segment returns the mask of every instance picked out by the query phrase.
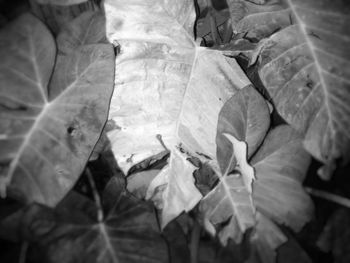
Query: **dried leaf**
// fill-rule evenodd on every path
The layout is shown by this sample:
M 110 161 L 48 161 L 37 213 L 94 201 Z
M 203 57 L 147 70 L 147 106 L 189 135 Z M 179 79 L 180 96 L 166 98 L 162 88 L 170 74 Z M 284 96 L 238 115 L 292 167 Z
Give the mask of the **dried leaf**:
M 108 106 L 107 102 L 112 91 L 113 83 L 114 55 L 112 47 L 106 44 L 81 46 L 68 56 L 57 56 L 55 69 L 52 75 L 56 52 L 54 40 L 46 27 L 32 15 L 25 14 L 4 28 L 0 33 L 0 51 L 2 59 L 0 69 L 0 105 L 1 109 L 0 138 L 0 184 L 2 196 L 9 189 L 10 194 L 27 202 L 36 201 L 53 207 L 70 189 L 82 171 L 89 156 L 100 134 L 106 118 Z
M 230 0 L 231 14 L 235 32 L 240 33 L 246 38 L 256 42 L 260 40 L 259 46 L 256 50 L 258 56 L 260 77 L 281 116 L 295 128 L 305 134 L 304 147 L 317 159 L 326 165 L 318 172 L 322 178 L 329 179 L 335 167 L 335 160 L 341 158 L 346 162 L 349 162 L 350 142 L 350 106 L 348 102 L 350 98 L 349 88 L 350 76 L 350 42 L 349 19 L 350 7 L 346 1 L 310 0 L 311 1 L 291 0 L 267 1 L 266 5 L 255 5 L 249 1 L 237 0 Z
M 156 179 L 152 181 L 147 191 L 146 199 L 152 198 L 155 194 L 159 194 L 156 190 L 157 187 L 167 184 L 167 186 L 161 193 L 162 195 L 160 207 L 162 208 L 162 213 L 161 226 L 163 228 L 173 219 L 179 215 L 182 211 L 188 212 L 198 203 L 202 196 L 194 184 L 194 178 L 192 175 L 196 167 L 192 164 L 183 156 L 179 150 L 174 149 L 170 158 L 169 165 L 163 168 L 156 178 Z
M 252 159 L 251 163 L 255 170 L 257 179 L 253 184 L 253 197 L 254 203 L 259 211 L 266 216 L 279 224 L 284 224 L 292 228 L 298 232 L 304 224 L 311 218 L 313 211 L 313 204 L 309 196 L 303 189 L 302 183 L 307 171 L 310 161 L 310 157 L 307 152 L 303 149 L 301 136 L 289 126 L 283 125 L 276 128 L 269 132 L 262 146 Z
M 165 184 L 174 185 L 172 190 L 165 189 L 163 215 L 175 217 L 180 211 L 187 211 L 197 203 L 201 196 L 193 184 L 192 169 L 186 158 L 191 156 L 203 159 L 216 159 L 216 147 L 215 138 L 219 111 L 225 102 L 238 90 L 250 84 L 234 59 L 224 57 L 221 52 L 200 47 L 194 40 L 193 31 L 195 16 L 193 1 L 170 1 L 158 0 L 146 1 L 134 0 L 126 2 L 120 1 L 105 1 L 104 7 L 106 14 L 107 36 L 110 41 L 118 45 L 120 53 L 116 59 L 116 69 L 115 92 L 112 98 L 109 119 L 114 119 L 116 129 L 107 132 L 117 161 L 126 174 L 131 167 L 140 162 L 165 150 L 171 150 L 170 165 L 167 169 L 167 174 L 160 173 L 167 180 L 160 179 L 157 186 L 162 188 Z M 173 207 L 166 205 L 174 202 L 178 205 Z M 178 148 L 184 149 L 184 153 L 176 152 Z M 186 185 L 184 190 L 175 185 Z M 171 217 L 167 217 L 163 222 L 169 221 Z

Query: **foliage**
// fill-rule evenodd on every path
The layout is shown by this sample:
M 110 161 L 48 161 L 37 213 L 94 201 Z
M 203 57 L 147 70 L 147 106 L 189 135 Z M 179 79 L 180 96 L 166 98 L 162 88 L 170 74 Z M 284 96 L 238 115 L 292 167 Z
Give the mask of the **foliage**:
M 139 0 L 71 1 L 40 0 L 31 2 L 31 13 L 23 14 L 0 28 L 1 63 L 0 68 L 0 191 L 5 198 L 0 216 L 0 238 L 22 243 L 22 252 L 33 262 L 198 262 L 231 262 L 233 257 L 238 262 L 273 262 L 292 251 L 301 255 L 295 259 L 301 262 L 311 261 L 290 233 L 300 231 L 313 215 L 313 203 L 302 185 L 313 157 L 325 165 L 319 170 L 320 177 L 329 179 L 339 160 L 346 164 L 350 145 L 348 95 L 349 33 L 345 26 L 349 7 L 343 2 L 286 0 L 248 1 Z M 339 217 L 333 216 L 318 244 L 324 244 Z M 339 258 L 339 252 L 330 245 L 335 255 Z M 82 12 L 72 15 L 71 8 Z M 47 17 L 47 10 L 57 15 Z M 101 10 L 95 11 L 99 3 Z

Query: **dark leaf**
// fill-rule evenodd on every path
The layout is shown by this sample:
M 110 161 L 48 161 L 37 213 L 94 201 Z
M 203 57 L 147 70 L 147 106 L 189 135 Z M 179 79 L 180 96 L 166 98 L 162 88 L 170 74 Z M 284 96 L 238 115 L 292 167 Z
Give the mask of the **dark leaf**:
M 335 263 L 344 263 L 349 262 L 350 258 L 350 250 L 349 246 L 350 238 L 350 231 L 348 226 L 350 225 L 350 214 L 349 209 L 343 209 L 345 208 L 336 210 L 327 223 L 317 242 L 317 246 L 322 250 L 326 252 L 331 251 L 333 255 Z
M 23 226 L 24 235 L 36 245 L 36 249 L 41 255 L 43 262 L 53 263 L 72 262 L 96 263 L 100 262 L 117 263 L 147 262 L 152 263 L 162 263 L 167 262 L 167 247 L 160 235 L 155 216 L 145 204 L 139 203 L 122 193 L 116 201 L 114 207 L 102 222 L 97 222 L 90 212 L 97 211 L 93 203 L 84 197 L 77 195 L 68 196 L 64 202 L 54 210 L 40 205 L 31 205 L 26 211 L 24 216 L 25 220 Z
M 114 65 L 114 55 L 112 46 L 105 44 L 81 46 L 68 56 L 58 56 L 53 76 L 51 76 L 55 59 L 56 50 L 54 41 L 50 33 L 40 21 L 31 15 L 25 14 L 11 24 L 2 29 L 0 33 L 0 51 L 2 59 L 0 69 L 0 114 L 1 118 L 0 129 L 0 184 L 2 196 L 8 186 L 10 194 L 27 202 L 35 201 L 52 206 L 56 205 L 73 185 L 82 171 L 89 156 L 100 134 L 107 116 L 108 103 L 113 87 Z

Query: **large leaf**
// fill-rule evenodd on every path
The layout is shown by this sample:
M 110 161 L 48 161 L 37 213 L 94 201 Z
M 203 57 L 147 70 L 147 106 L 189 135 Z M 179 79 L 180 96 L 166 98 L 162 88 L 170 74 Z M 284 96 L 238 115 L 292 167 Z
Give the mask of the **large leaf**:
M 62 54 L 69 54 L 74 51 L 74 49 L 82 45 L 101 43 L 107 43 L 105 27 L 105 18 L 102 12 L 92 12 L 88 11 L 90 12 L 85 12 L 72 21 L 69 26 L 65 28 L 63 32 L 57 36 L 58 52 Z
M 195 12 L 192 0 L 176 1 L 153 0 L 149 1 L 134 0 L 126 2 L 120 1 L 105 1 L 105 6 L 108 39 L 112 42 L 118 44 L 120 53 L 116 59 L 116 70 L 115 91 L 112 98 L 109 118 L 113 120 L 115 129 L 108 133 L 116 159 L 126 174 L 131 167 L 143 160 L 165 150 L 172 151 L 167 178 L 174 184 L 183 185 L 189 184 L 187 190 L 177 186 L 178 190 L 170 195 L 169 188 L 165 189 L 164 198 L 169 198 L 168 203 L 177 203 L 177 211 L 189 209 L 188 204 L 194 205 L 200 200 L 201 195 L 191 182 L 193 180 L 187 159 L 188 155 L 216 162 L 216 146 L 215 139 L 219 111 L 225 102 L 238 90 L 248 85 L 249 81 L 234 60 L 224 57 L 221 52 L 200 47 L 195 43 L 193 35 L 193 26 L 195 19 Z M 170 207 L 162 213 L 174 215 Z M 185 193 L 192 188 L 191 195 Z M 173 153 L 181 149 L 177 155 Z M 187 205 L 183 207 L 183 200 Z
M 206 221 L 211 223 L 213 227 L 209 226 L 207 230 L 211 231 L 212 228 L 224 224 L 218 233 L 219 239 L 225 246 L 230 238 L 234 240 L 237 243 L 241 242 L 244 232 L 255 225 L 255 208 L 252 201 L 251 190 L 252 192 L 251 185 L 254 178 L 254 170 L 247 162 L 247 145 L 245 142 L 239 141 L 231 135 L 225 134 L 227 138 L 231 143 L 231 149 L 226 147 L 226 152 L 230 154 L 230 162 L 228 162 L 224 172 L 217 171 L 220 180 L 218 184 L 200 203 L 200 208 L 204 216 Z M 235 160 L 236 166 L 238 171 L 231 173 L 230 168 Z
M 259 75 L 281 116 L 294 127 L 305 134 L 304 143 L 305 148 L 316 158 L 327 165 L 318 173 L 324 178 L 329 178 L 334 167 L 335 159 L 342 158 L 348 162 L 350 154 L 350 106 L 349 102 L 350 96 L 350 61 L 350 33 L 349 29 L 350 19 L 350 5 L 345 1 L 313 0 L 306 1 L 292 0 L 266 1 L 265 5 L 256 5 L 250 1 L 236 0 L 229 0 L 235 33 L 242 33 L 246 39 L 256 41 L 261 40 L 256 51 L 259 61 Z
M 158 227 L 155 215 L 151 208 L 123 194 L 119 195 L 118 199 L 114 200 L 114 206 L 104 220 L 99 223 L 96 219 L 96 208 L 92 202 L 85 197 L 75 194 L 71 194 L 54 210 L 34 204 L 27 209 L 23 215 L 22 228 L 22 232 L 27 240 L 31 242 L 35 249 L 41 253 L 41 258 L 42 262 L 57 263 L 61 262 L 122 263 L 131 263 L 135 262 L 139 263 L 163 263 L 168 261 L 167 248 L 165 241 L 161 237 Z
M 297 231 L 311 218 L 313 210 L 313 205 L 311 199 L 302 187 L 302 183 L 307 171 L 310 162 L 310 158 L 307 152 L 303 149 L 301 136 L 289 126 L 283 125 L 272 130 L 267 136 L 262 146 L 251 161 L 256 173 L 257 180 L 253 182 L 253 195 L 254 203 L 259 211 L 266 216 L 278 223 L 287 225 Z
M 303 149 L 301 135 L 289 126 L 283 125 L 275 128 L 269 132 L 262 145 L 251 161 L 256 173 L 256 179 L 253 183 L 253 197 L 254 203 L 258 211 L 256 215 L 257 224 L 254 233 L 251 237 L 251 241 L 255 251 L 252 255 L 249 262 L 256 262 L 258 258 L 259 261 L 267 263 L 276 261 L 277 252 L 275 250 L 286 242 L 287 238 L 275 224 L 283 224 L 288 226 L 297 231 L 311 218 L 313 210 L 313 205 L 311 200 L 302 187 L 302 182 L 306 174 L 310 161 L 310 157 L 307 152 Z
M 255 208 L 252 202 L 252 190 L 251 185 L 254 178 L 254 171 L 247 162 L 247 158 L 254 153 L 263 140 L 269 127 L 270 120 L 268 107 L 265 101 L 262 97 L 252 86 L 248 86 L 238 92 L 227 101 L 221 110 L 219 116 L 216 141 L 217 143 L 217 157 L 220 169 L 217 173 L 221 181 L 218 184 L 201 202 L 201 210 L 205 216 L 214 226 L 228 221 L 229 223 L 219 232 L 219 236 L 222 243 L 226 244 L 229 237 L 238 242 L 240 242 L 245 231 L 249 228 L 255 226 Z
M 57 56 L 55 69 L 52 75 L 56 52 L 55 42 L 47 28 L 32 15 L 25 14 L 9 25 L 0 32 L 1 54 L 2 60 L 0 68 L 0 114 L 1 118 L 0 129 L 0 161 L 1 165 L 0 184 L 2 196 L 8 187 L 11 194 L 28 202 L 35 201 L 53 206 L 63 197 L 72 186 L 82 171 L 89 156 L 99 136 L 106 119 L 109 98 L 112 91 L 113 84 L 114 66 L 113 60 L 114 56 L 113 49 L 110 45 L 85 45 L 78 48 L 68 56 Z

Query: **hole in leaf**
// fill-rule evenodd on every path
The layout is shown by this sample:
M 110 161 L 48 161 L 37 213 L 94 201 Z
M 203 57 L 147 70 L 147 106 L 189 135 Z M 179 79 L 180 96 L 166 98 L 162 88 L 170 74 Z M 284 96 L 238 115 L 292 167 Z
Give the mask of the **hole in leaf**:
M 70 127 L 67 128 L 67 132 L 69 135 L 73 135 L 73 134 L 75 130 L 75 128 L 70 126 Z

